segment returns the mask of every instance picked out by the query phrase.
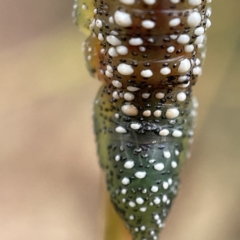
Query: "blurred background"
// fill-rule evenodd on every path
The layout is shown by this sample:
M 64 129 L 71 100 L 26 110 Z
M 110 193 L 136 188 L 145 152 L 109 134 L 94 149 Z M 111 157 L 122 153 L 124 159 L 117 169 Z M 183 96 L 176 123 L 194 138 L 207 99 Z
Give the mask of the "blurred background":
M 99 86 L 98 82 L 90 77 L 85 68 L 81 50 L 81 44 L 84 37 L 71 22 L 72 0 L 10 1 L 0 0 L 0 140 L 0 240 L 48 240 L 56 239 L 61 240 L 98 239 L 100 189 L 100 171 L 98 167 L 92 125 L 91 110 L 94 97 Z M 212 26 L 208 33 L 208 53 L 204 68 L 204 73 L 194 90 L 200 104 L 197 128 L 191 158 L 186 164 L 182 173 L 182 186 L 160 239 L 175 240 L 240 240 L 240 209 L 239 205 L 240 193 L 240 149 L 239 145 L 240 101 L 240 83 L 239 79 L 240 71 L 240 20 L 239 16 L 240 2 L 233 0 L 215 0 L 212 4 L 213 11 Z

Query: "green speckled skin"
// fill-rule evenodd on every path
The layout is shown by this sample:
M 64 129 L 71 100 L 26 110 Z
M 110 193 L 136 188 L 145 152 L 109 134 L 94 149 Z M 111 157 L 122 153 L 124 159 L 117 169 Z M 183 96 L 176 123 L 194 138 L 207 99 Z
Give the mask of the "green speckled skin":
M 114 90 L 110 87 L 102 86 L 95 101 L 94 108 L 94 121 L 96 138 L 98 146 L 98 153 L 101 166 L 105 172 L 108 191 L 110 192 L 111 200 L 117 211 L 124 220 L 134 237 L 134 240 L 151 239 L 159 233 L 160 229 L 164 226 L 163 222 L 166 217 L 171 206 L 172 202 L 176 195 L 179 182 L 179 177 L 181 166 L 185 160 L 192 137 L 192 130 L 194 123 L 195 108 L 191 99 L 189 104 L 185 103 L 179 106 L 182 114 L 176 119 L 174 124 L 169 124 L 169 121 L 163 117 L 159 122 L 155 122 L 154 117 L 141 121 L 143 127 L 138 130 L 131 129 L 130 125 L 134 122 L 139 121 L 139 117 L 126 118 L 119 110 L 124 101 L 114 101 L 110 93 Z M 183 130 L 183 136 L 176 138 L 171 136 L 159 137 L 159 131 L 164 128 L 173 129 L 177 128 Z M 152 97 L 143 103 L 151 105 L 153 109 L 158 105 L 164 114 L 169 104 L 163 104 Z M 128 202 L 135 201 L 139 196 L 144 200 L 143 204 L 130 207 Z M 133 160 L 135 164 L 134 168 L 125 170 L 124 165 L 128 160 Z M 120 125 L 127 129 L 127 133 L 123 134 L 116 133 L 115 128 Z M 163 171 L 156 171 L 153 166 L 158 163 L 163 163 L 165 167 Z M 133 175 L 139 171 L 146 171 L 146 177 L 139 179 Z M 124 177 L 130 178 L 130 185 L 124 186 L 121 182 Z M 171 155 L 169 159 L 164 158 L 163 153 L 166 149 Z M 158 186 L 159 190 L 155 192 L 150 191 L 152 186 Z M 164 182 L 171 183 L 167 189 L 162 188 Z M 158 205 L 153 202 L 157 196 L 161 201 Z M 139 210 L 142 206 L 148 207 L 144 213 Z M 121 189 L 128 189 L 126 194 L 121 193 Z M 177 167 L 173 168 L 171 163 L 176 161 Z M 143 225 L 148 230 L 142 231 L 140 230 Z M 118 155 L 120 156 L 120 161 L 115 161 Z M 119 118 L 115 117 L 116 112 L 119 113 Z M 134 216 L 134 220 L 128 219 L 132 215 Z M 164 194 L 168 200 L 164 202 Z M 136 228 L 140 229 L 136 232 Z M 154 96 L 154 90 L 152 95 Z

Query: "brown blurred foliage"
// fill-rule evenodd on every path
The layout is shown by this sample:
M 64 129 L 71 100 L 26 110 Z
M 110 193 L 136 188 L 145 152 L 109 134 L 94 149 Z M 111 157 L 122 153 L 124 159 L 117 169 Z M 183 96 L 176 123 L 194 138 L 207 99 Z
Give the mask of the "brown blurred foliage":
M 99 213 L 100 186 L 99 170 L 96 157 L 91 115 L 93 99 L 99 86 L 98 82 L 90 77 L 86 71 L 81 50 L 81 43 L 84 38 L 72 24 L 71 13 L 72 1 L 54 0 L 30 1 L 32 0 L 8 1 L 0 0 L 0 64 L 1 68 L 0 75 L 0 208 L 0 240 L 47 240 L 51 239 L 66 240 L 75 240 L 80 239 L 97 240 L 99 222 L 103 220 Z M 215 0 L 212 5 L 213 11 L 212 26 L 208 33 L 208 53 L 204 68 L 204 73 L 194 90 L 200 104 L 198 121 L 191 159 L 186 163 L 182 175 L 182 187 L 160 239 L 175 240 L 240 240 L 239 226 L 240 216 L 239 200 L 240 196 L 240 153 L 239 142 L 240 104 L 239 85 L 240 39 L 239 16 L 240 2 L 233 0 Z

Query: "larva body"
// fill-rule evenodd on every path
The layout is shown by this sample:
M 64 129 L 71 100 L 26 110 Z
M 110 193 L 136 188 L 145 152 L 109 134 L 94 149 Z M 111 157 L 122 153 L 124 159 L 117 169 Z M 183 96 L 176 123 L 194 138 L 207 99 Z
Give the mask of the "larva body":
M 193 135 L 194 119 L 196 115 L 196 103 L 191 94 L 192 87 L 201 73 L 202 60 L 204 56 L 205 32 L 210 25 L 210 10 L 206 8 L 208 0 L 107 0 L 103 1 L 97 0 L 90 2 L 88 7 L 85 2 L 78 5 L 83 12 L 79 19 L 85 19 L 83 25 L 88 27 L 91 33 L 84 45 L 84 50 L 89 71 L 99 79 L 103 84 L 96 98 L 94 108 L 94 122 L 100 163 L 106 175 L 107 187 L 116 210 L 125 222 L 135 240 L 157 240 L 160 229 L 164 226 L 164 222 L 177 191 L 181 166 L 187 157 Z

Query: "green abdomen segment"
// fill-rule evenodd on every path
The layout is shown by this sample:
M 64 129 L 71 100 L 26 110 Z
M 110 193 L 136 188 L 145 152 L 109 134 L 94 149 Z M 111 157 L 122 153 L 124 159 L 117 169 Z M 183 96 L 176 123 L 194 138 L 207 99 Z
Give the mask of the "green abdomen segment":
M 189 97 L 189 103 L 177 108 L 174 106 L 180 113 L 177 117 L 170 119 L 166 116 L 167 112 L 172 106 L 163 104 L 152 95 L 145 103 L 155 109 L 157 105 L 160 112 L 161 110 L 161 116 L 149 116 L 147 120 L 138 116 L 134 117 L 126 117 L 120 108 L 124 105 L 124 101 L 119 100 L 114 102 L 110 93 L 114 89 L 102 86 L 95 101 L 94 110 L 94 121 L 98 147 L 98 153 L 100 157 L 100 163 L 106 175 L 107 187 L 112 201 L 118 214 L 123 218 L 132 235 L 134 240 L 157 240 L 160 229 L 164 226 L 164 220 L 167 215 L 178 188 L 181 165 L 186 158 L 188 153 L 193 131 L 192 130 L 196 113 L 193 100 Z

